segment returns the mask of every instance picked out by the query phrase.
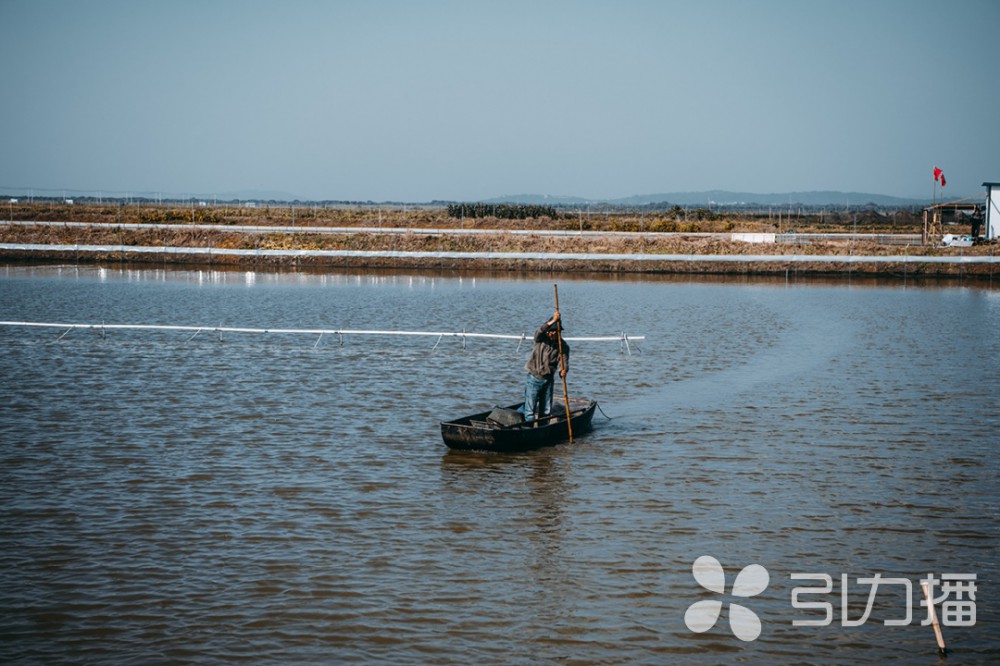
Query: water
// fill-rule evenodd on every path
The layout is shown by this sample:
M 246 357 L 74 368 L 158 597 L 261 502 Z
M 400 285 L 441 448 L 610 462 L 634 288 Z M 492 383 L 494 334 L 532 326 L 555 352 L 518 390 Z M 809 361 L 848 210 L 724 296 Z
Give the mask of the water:
M 516 342 L 419 338 L 305 336 L 73 331 L 0 327 L 0 662 L 6 663 L 552 663 L 935 663 L 938 659 L 918 581 L 931 573 L 976 573 L 975 625 L 944 627 L 951 664 L 987 664 L 1000 660 L 997 590 L 1000 507 L 997 474 L 1000 293 L 991 288 L 587 279 L 569 276 L 445 276 L 380 273 L 313 275 L 205 271 L 6 267 L 0 273 L 0 320 L 527 333 L 552 313 L 552 282 L 558 280 L 568 336 L 647 335 L 631 356 L 609 342 L 574 344 L 569 391 L 600 400 L 595 431 L 570 445 L 514 456 L 450 452 L 441 444 L 438 421 L 517 400 L 527 349 Z M 750 599 L 714 594 L 694 581 L 691 564 L 705 554 L 724 565 L 728 594 L 741 567 L 758 562 L 770 573 L 768 588 Z M 759 638 L 741 642 L 729 628 L 730 606 L 704 634 L 688 630 L 684 614 L 694 602 L 715 599 L 742 604 L 761 619 Z M 848 574 L 848 618 L 862 616 L 869 588 L 856 580 L 877 575 L 912 581 L 880 589 L 866 624 L 846 628 L 841 621 L 841 574 Z M 800 600 L 831 604 L 830 626 L 794 626 L 795 621 L 824 619 L 824 612 L 791 605 L 795 586 L 815 588 Z M 818 595 L 816 581 L 792 581 L 791 573 L 829 574 L 833 591 Z M 914 609 L 908 626 L 883 625 L 905 617 L 908 595 Z

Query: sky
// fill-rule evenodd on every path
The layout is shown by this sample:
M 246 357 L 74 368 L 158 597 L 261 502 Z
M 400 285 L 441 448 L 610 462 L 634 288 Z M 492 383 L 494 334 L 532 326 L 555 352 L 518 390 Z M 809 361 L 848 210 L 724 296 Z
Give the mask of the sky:
M 1000 181 L 1000 3 L 995 0 L 493 1 L 126 0 L 0 0 L 0 189 L 4 194 L 59 192 L 104 196 L 143 192 L 206 197 L 265 191 L 310 200 L 392 201 L 473 200 L 527 193 L 609 200 L 633 195 L 718 189 L 762 193 L 827 190 L 932 198 L 934 165 L 943 168 L 951 196 L 980 196 L 983 181 Z

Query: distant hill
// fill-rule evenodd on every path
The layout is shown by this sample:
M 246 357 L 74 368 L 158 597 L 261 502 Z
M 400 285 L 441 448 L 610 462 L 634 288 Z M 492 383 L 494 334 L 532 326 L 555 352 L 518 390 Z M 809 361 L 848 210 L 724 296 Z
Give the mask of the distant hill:
M 930 205 L 930 199 L 904 198 L 872 193 L 828 191 L 814 191 L 775 193 L 755 193 L 720 190 L 647 194 L 611 199 L 588 198 L 568 195 L 522 194 L 508 195 L 477 201 L 488 204 L 521 204 L 539 206 L 565 207 L 606 206 L 667 208 L 677 205 L 687 208 L 717 207 L 733 209 L 745 207 L 792 206 L 862 208 L 871 205 L 881 208 L 909 208 Z M 355 205 L 421 205 L 434 207 L 461 202 L 457 200 L 437 200 L 421 202 L 400 200 L 375 202 L 370 200 L 313 199 L 282 191 L 252 190 L 206 193 L 123 192 L 71 190 L 34 189 L 34 198 L 62 199 L 68 196 L 79 200 L 96 199 L 112 200 L 116 199 L 145 200 L 162 202 L 215 201 L 252 201 L 260 203 L 313 203 Z M 23 196 L 23 189 L 0 188 L 0 195 L 9 192 L 11 196 Z M 942 201 L 953 201 L 960 197 L 945 196 Z
M 531 194 L 520 194 L 518 195 L 506 195 L 486 200 L 482 203 L 510 203 L 534 205 L 585 205 L 589 203 L 596 203 L 599 201 L 587 199 L 580 197 Z
M 729 205 L 746 205 L 750 204 L 771 205 L 792 205 L 797 204 L 813 206 L 856 206 L 870 204 L 881 206 L 912 206 L 925 204 L 925 200 L 910 199 L 872 193 L 828 191 L 814 191 L 779 193 L 754 193 L 719 190 L 697 192 L 680 192 L 633 196 L 608 202 L 623 205 L 639 205 L 653 203 L 668 202 L 686 206 Z
M 816 191 L 777 193 L 756 193 L 711 190 L 696 192 L 679 192 L 639 195 L 615 199 L 588 199 L 580 197 L 524 194 L 518 195 L 508 195 L 488 200 L 485 203 L 516 203 L 548 205 L 573 205 L 606 204 L 624 206 L 637 206 L 666 203 L 689 207 L 760 205 L 772 206 L 791 205 L 822 206 L 864 206 L 870 204 L 882 207 L 902 207 L 921 206 L 930 203 L 927 199 L 913 199 L 870 193 L 827 191 Z
M 217 194 L 219 199 L 234 200 L 274 201 L 281 202 L 289 202 L 306 199 L 288 192 L 278 191 L 252 190 L 241 190 L 238 191 Z

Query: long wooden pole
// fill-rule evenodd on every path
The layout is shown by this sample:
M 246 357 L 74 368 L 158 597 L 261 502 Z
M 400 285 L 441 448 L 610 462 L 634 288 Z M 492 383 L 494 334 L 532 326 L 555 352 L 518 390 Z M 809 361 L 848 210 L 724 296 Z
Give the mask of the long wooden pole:
M 560 320 L 557 326 L 557 343 L 559 358 L 559 364 L 563 387 L 569 443 L 573 443 L 571 416 L 565 371 L 565 360 L 562 351 L 562 339 L 561 332 L 562 328 L 561 321 L 561 312 L 560 314 Z M 558 286 L 554 283 L 555 309 L 559 313 Z
M 936 612 L 934 604 L 933 594 L 927 582 L 920 582 L 926 598 L 929 614 L 932 624 L 940 653 L 944 654 L 946 651 L 946 647 Z

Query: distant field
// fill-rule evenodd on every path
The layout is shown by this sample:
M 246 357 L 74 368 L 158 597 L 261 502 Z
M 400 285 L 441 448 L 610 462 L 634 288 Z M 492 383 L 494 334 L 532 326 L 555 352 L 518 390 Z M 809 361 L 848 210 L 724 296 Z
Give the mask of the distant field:
M 540 215 L 519 219 L 489 215 L 490 206 L 485 206 L 485 216 L 452 216 L 445 207 L 312 206 L 290 205 L 275 206 L 195 205 L 189 207 L 144 203 L 126 205 L 86 203 L 67 204 L 51 202 L 19 203 L 5 205 L 0 213 L 5 219 L 97 222 L 258 225 L 345 226 L 378 226 L 435 228 L 593 230 L 643 232 L 781 232 L 921 233 L 922 220 L 921 214 L 903 210 L 889 213 L 874 211 L 806 213 L 788 209 L 756 214 L 715 212 L 704 208 L 641 212 L 552 210 L 553 215 Z
M 919 263 L 902 265 L 921 256 L 994 256 L 996 245 L 948 249 L 932 245 L 879 243 L 865 235 L 921 234 L 922 218 L 911 211 L 888 214 L 871 211 L 843 214 L 721 215 L 702 210 L 643 213 L 615 212 L 593 214 L 565 212 L 522 219 L 452 216 L 445 208 L 277 207 L 118 205 L 43 203 L 9 203 L 7 213 L 12 220 L 89 223 L 102 226 L 0 225 L 0 242 L 10 244 L 134 247 L 205 248 L 260 251 L 295 250 L 414 253 L 544 253 L 550 256 L 544 261 L 526 259 L 448 258 L 376 258 L 213 256 L 212 263 L 379 266 L 527 270 L 552 267 L 555 255 L 559 270 L 592 270 L 616 272 L 745 272 L 859 273 L 993 276 L 993 263 L 960 265 Z M 900 257 L 900 263 L 875 264 L 811 262 L 746 264 L 720 262 L 717 256 L 776 255 Z M 205 261 L 191 255 L 140 255 L 124 251 L 76 253 L 77 261 Z M 787 233 L 793 232 L 833 234 L 828 238 L 776 243 L 749 243 L 730 240 L 727 234 L 740 232 Z M 619 259 L 560 259 L 556 256 L 569 253 L 593 255 L 664 255 L 664 262 L 631 262 Z M 65 252 L 9 250 L 0 251 L 0 257 L 65 260 Z M 624 235 L 551 235 L 505 232 L 512 231 L 635 232 Z M 487 234 L 399 233 L 400 229 L 426 230 L 479 229 Z M 711 262 L 671 261 L 666 255 L 715 255 Z M 367 231 L 335 233 L 310 232 L 311 227 L 363 228 Z M 273 232 L 225 230 L 234 226 L 284 227 Z M 204 229 L 194 225 L 217 225 L 224 228 Z M 952 233 L 969 232 L 956 227 Z

